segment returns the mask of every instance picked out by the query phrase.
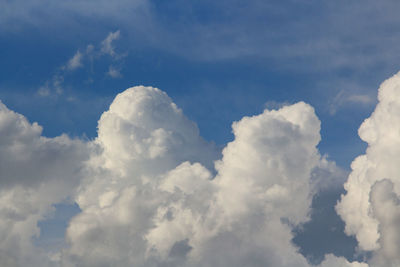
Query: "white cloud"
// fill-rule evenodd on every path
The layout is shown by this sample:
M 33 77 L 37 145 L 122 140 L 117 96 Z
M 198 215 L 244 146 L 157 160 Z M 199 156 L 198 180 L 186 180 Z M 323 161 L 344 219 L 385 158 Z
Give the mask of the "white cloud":
M 266 111 L 258 116 L 246 117 L 233 125 L 235 138 L 223 151 L 223 158 L 216 163 L 217 176 L 212 175 L 212 162 L 216 157 L 216 150 L 200 138 L 197 127 L 185 118 L 181 112 L 165 93 L 150 87 L 133 87 L 118 95 L 107 112 L 103 114 L 99 122 L 99 133 L 95 143 L 99 148 L 98 153 L 92 157 L 86 179 L 75 199 L 83 211 L 72 220 L 67 232 L 67 239 L 71 247 L 63 255 L 64 261 L 73 265 L 96 266 L 122 265 L 151 266 L 309 266 L 306 260 L 291 243 L 292 236 L 290 224 L 298 224 L 308 219 L 312 190 L 310 183 L 311 173 L 315 167 L 322 167 L 316 146 L 320 139 L 319 132 L 320 123 L 309 104 L 300 103 L 274 111 Z M 350 266 L 345 259 L 337 259 L 344 266 Z M 330 256 L 330 263 L 337 258 Z
M 0 227 L 0 263 L 7 266 L 202 266 L 266 266 L 309 267 L 307 261 L 292 243 L 292 227 L 308 220 L 312 195 L 321 180 L 316 169 L 334 172 L 336 167 L 320 156 L 316 147 L 320 139 L 320 123 L 312 107 L 302 102 L 243 119 L 232 124 L 235 139 L 224 148 L 221 158 L 214 163 L 220 154 L 213 145 L 203 140 L 196 125 L 185 117 L 182 112 L 165 93 L 155 88 L 139 86 L 128 89 L 116 97 L 108 110 L 102 114 L 98 124 L 98 138 L 87 143 L 64 136 L 47 138 L 41 136 L 41 127 L 30 123 L 22 116 L 0 106 Z M 71 220 L 66 235 L 66 242 L 70 245 L 57 253 L 49 254 L 35 247 L 30 240 L 39 233 L 37 224 L 51 209 L 51 205 L 71 196 L 83 211 Z M 321 266 L 366 266 L 329 255 Z
M 397 238 L 400 234 L 395 230 L 398 220 L 398 210 L 396 202 L 400 184 L 400 170 L 398 162 L 400 155 L 400 139 L 399 135 L 400 129 L 400 72 L 380 85 L 378 97 L 379 102 L 371 116 L 363 122 L 359 130 L 360 138 L 369 144 L 366 153 L 356 158 L 351 165 L 352 171 L 345 185 L 346 193 L 336 208 L 338 213 L 346 223 L 346 234 L 355 235 L 361 249 L 374 251 L 375 259 L 380 258 L 380 263 L 372 266 L 393 266 L 398 265 L 400 258 Z
M 85 144 L 78 140 L 72 140 L 64 135 L 54 138 L 46 138 L 41 136 L 42 128 L 36 123 L 31 124 L 21 115 L 7 109 L 5 105 L 0 103 L 0 216 L 0 266 L 51 266 L 45 252 L 33 246 L 31 237 L 40 235 L 37 224 L 52 208 L 52 204 L 60 202 L 70 194 L 73 188 L 79 184 L 80 176 L 80 170 L 83 166 L 83 161 L 88 158 L 88 149 Z

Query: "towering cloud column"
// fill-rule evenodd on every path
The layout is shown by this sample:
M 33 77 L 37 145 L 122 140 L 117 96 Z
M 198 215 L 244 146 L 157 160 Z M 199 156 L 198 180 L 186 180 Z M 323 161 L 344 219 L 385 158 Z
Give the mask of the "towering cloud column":
M 346 223 L 345 230 L 347 234 L 356 236 L 361 250 L 374 251 L 371 264 L 378 266 L 400 266 L 400 247 L 399 236 L 400 230 L 398 226 L 399 220 L 398 196 L 400 191 L 400 73 L 390 78 L 380 85 L 378 97 L 379 102 L 371 116 L 363 122 L 359 130 L 359 135 L 368 145 L 366 153 L 354 160 L 351 166 L 352 171 L 345 186 L 346 191 L 336 208 L 338 213 Z
M 83 211 L 71 221 L 66 237 L 71 247 L 63 252 L 63 265 L 80 266 L 185 266 L 189 267 L 244 266 L 310 266 L 292 243 L 292 226 L 307 221 L 312 196 L 311 183 L 311 173 L 322 162 L 316 147 L 320 139 L 320 123 L 312 107 L 302 102 L 273 111 L 266 110 L 260 115 L 245 118 L 233 124 L 235 139 L 223 149 L 222 158 L 216 161 L 213 172 L 213 161 L 217 159 L 215 148 L 202 139 L 195 124 L 188 120 L 165 93 L 155 88 L 138 86 L 131 88 L 118 95 L 108 110 L 101 117 L 98 128 L 98 137 L 93 143 L 93 154 L 87 166 L 86 175 L 75 198 Z M 343 259 L 329 255 L 323 266 L 354 266 Z

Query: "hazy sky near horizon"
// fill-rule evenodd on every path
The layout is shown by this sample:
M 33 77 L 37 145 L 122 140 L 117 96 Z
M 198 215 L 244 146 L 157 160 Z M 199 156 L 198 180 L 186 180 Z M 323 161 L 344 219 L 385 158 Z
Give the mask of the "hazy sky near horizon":
M 398 263 L 396 242 L 387 237 L 397 235 L 399 180 L 396 161 L 400 155 L 396 148 L 400 97 L 398 76 L 400 57 L 400 3 L 396 1 L 318 1 L 314 0 L 252 1 L 223 0 L 219 1 L 101 0 L 52 1 L 48 0 L 0 0 L 0 198 L 0 263 L 9 266 L 23 266 L 28 262 L 41 266 L 210 266 L 307 266 L 314 263 L 323 266 L 394 266 Z M 388 218 L 379 212 L 381 206 L 391 210 L 392 217 Z

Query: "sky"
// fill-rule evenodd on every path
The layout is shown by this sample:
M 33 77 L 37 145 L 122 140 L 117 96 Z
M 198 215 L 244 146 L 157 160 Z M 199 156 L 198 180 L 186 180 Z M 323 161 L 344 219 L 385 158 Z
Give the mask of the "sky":
M 222 0 L 218 1 L 102 0 L 53 1 L 49 0 L 0 0 L 0 241 L 0 265 L 11 266 L 222 266 L 399 266 L 400 234 L 396 226 L 399 219 L 400 178 L 398 174 L 400 115 L 400 47 L 400 2 L 392 0 L 317 1 L 313 0 L 255 1 Z

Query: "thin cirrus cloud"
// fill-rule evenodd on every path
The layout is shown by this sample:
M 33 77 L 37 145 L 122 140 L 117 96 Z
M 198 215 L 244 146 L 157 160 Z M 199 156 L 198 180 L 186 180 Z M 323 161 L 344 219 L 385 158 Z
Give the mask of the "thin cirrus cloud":
M 109 25 L 113 25 L 132 34 L 129 38 L 132 47 L 144 45 L 181 55 L 191 59 L 214 61 L 222 59 L 255 56 L 278 60 L 280 67 L 301 70 L 330 70 L 346 67 L 356 67 L 360 70 L 383 68 L 389 68 L 398 61 L 399 50 L 397 44 L 400 37 L 392 27 L 400 22 L 397 13 L 399 2 L 391 0 L 379 3 L 379 9 L 374 0 L 348 2 L 343 0 L 332 2 L 310 1 L 252 1 L 245 4 L 241 1 L 213 1 L 191 2 L 178 0 L 168 1 L 168 6 L 162 3 L 149 0 L 121 1 L 114 2 L 106 1 L 64 1 L 60 2 L 31 0 L 25 1 L 18 0 L 11 3 L 0 4 L 0 31 L 16 31 L 15 27 L 25 28 L 27 24 L 42 30 L 49 30 L 52 24 L 88 33 L 98 30 L 92 25 L 98 25 L 97 21 L 107 21 Z M 92 23 L 75 25 L 71 17 L 82 17 Z M 210 15 L 201 13 L 205 6 L 210 10 Z
M 375 99 L 370 95 L 372 94 L 367 94 L 366 92 L 362 92 L 362 90 L 358 90 L 358 92 L 351 92 L 355 90 L 348 89 L 350 90 L 343 90 L 342 88 L 330 102 L 329 105 L 329 112 L 332 116 L 333 115 L 339 110 L 344 108 L 356 105 L 361 106 L 369 106 L 375 103 Z
M 0 229 L 1 262 L 10 266 L 102 266 L 311 266 L 292 243 L 292 227 L 300 225 L 309 219 L 312 197 L 326 177 L 317 175 L 334 171 L 315 148 L 320 140 L 320 122 L 311 106 L 301 102 L 274 110 L 266 110 L 261 114 L 243 118 L 232 125 L 235 138 L 222 151 L 222 157 L 214 145 L 203 140 L 196 125 L 187 118 L 165 93 L 157 88 L 138 86 L 128 89 L 117 96 L 98 122 L 98 137 L 92 141 L 73 140 L 65 136 L 50 138 L 42 137 L 40 125 L 28 123 L 23 116 L 11 111 L 2 104 L 0 112 L 1 145 L 11 151 L 11 155 L 5 150 L 6 168 L 2 168 L 1 179 L 2 186 L 0 191 L 2 223 Z M 74 199 L 82 211 L 70 220 L 65 237 L 66 247 L 57 252 L 40 249 L 32 245 L 32 237 L 40 235 L 37 224 L 51 210 L 52 206 L 66 198 Z M 328 254 L 319 266 L 367 266 L 367 263 L 349 262 L 343 258 Z M 377 189 L 377 196 L 383 190 L 391 190 L 386 184 L 383 189 Z M 385 203 L 385 199 L 376 198 L 375 204 Z M 28 170 L 20 166 L 32 166 Z

